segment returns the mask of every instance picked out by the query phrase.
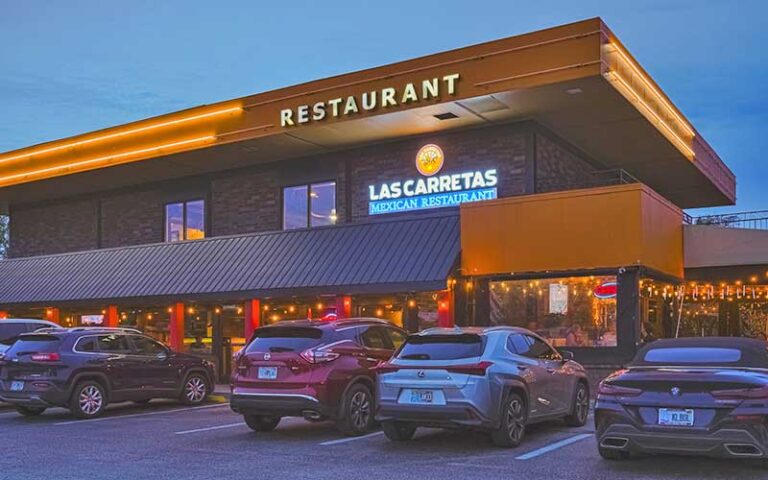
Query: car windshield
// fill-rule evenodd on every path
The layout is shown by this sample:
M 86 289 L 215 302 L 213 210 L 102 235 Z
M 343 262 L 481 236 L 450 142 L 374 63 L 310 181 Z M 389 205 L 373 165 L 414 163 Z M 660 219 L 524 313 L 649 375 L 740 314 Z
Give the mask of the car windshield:
M 414 335 L 409 337 L 396 358 L 406 360 L 454 360 L 481 356 L 484 349 L 483 337 L 473 334 L 461 334 L 457 335 Z
M 52 335 L 38 334 L 32 335 L 26 334 L 28 335 L 21 335 L 15 343 L 10 348 L 6 353 L 9 356 L 19 356 L 33 353 L 44 352 L 57 352 L 61 340 L 56 336 Z
M 741 360 L 742 355 L 740 349 L 730 348 L 702 347 L 675 347 L 673 348 L 663 348 L 651 349 L 647 351 L 644 357 L 644 362 L 655 363 L 661 363 L 669 365 L 682 364 L 696 364 L 694 363 L 709 364 L 736 363 Z
M 323 333 L 321 329 L 310 327 L 266 327 L 268 328 L 259 329 L 255 332 L 253 341 L 247 346 L 246 353 L 259 352 L 274 352 L 272 353 L 302 351 L 322 344 Z

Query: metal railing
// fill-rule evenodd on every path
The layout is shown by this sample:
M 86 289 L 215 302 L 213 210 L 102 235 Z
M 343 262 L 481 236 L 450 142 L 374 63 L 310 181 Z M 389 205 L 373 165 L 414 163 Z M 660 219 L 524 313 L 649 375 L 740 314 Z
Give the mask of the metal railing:
M 762 230 L 768 230 L 768 210 L 760 210 L 758 211 L 741 212 L 715 215 L 708 215 L 695 217 L 685 214 L 684 219 L 685 223 L 692 225 L 709 225 L 734 228 L 738 228 Z

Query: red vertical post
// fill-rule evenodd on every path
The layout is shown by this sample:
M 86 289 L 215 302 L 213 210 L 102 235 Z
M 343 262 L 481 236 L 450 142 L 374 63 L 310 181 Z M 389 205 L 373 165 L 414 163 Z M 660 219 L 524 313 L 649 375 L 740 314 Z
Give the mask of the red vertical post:
M 251 299 L 246 301 L 244 310 L 245 316 L 245 325 L 244 334 L 247 342 L 252 336 L 254 331 L 260 326 L 261 320 L 261 307 L 259 299 Z
M 46 320 L 59 324 L 60 324 L 60 312 L 59 308 L 51 307 L 46 309 Z
M 118 309 L 116 305 L 109 305 L 106 310 L 106 314 L 104 320 L 104 326 L 112 328 L 117 327 L 119 323 L 118 316 Z
M 454 327 L 453 310 L 453 303 L 452 296 L 450 291 L 439 292 L 437 300 L 438 306 L 438 311 L 437 322 L 439 327 L 450 328 Z
M 350 318 L 352 315 L 352 300 L 350 296 L 336 296 L 336 314 L 338 319 Z
M 169 335 L 169 345 L 172 350 L 177 351 L 182 351 L 183 349 L 185 315 L 185 308 L 184 303 L 178 302 L 173 305 L 170 310 Z
M 6 311 L 0 311 L 0 319 L 5 319 L 9 318 L 9 313 Z

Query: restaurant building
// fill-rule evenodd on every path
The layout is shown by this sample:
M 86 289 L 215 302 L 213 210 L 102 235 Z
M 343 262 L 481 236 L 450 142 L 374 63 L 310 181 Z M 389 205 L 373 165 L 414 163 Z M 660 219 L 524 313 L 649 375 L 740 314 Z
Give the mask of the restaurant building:
M 600 19 L 589 20 L 204 106 L 0 154 L 0 206 L 10 217 L 10 258 L 0 263 L 0 316 L 49 318 L 64 325 L 133 325 L 179 349 L 213 357 L 226 373 L 229 359 L 258 326 L 288 319 L 369 316 L 384 318 L 413 331 L 437 325 L 518 325 L 535 330 L 588 364 L 613 366 L 631 357 L 644 337 L 668 335 L 686 295 L 685 258 L 699 247 L 689 242 L 683 209 L 734 204 L 736 179 L 721 159 Z

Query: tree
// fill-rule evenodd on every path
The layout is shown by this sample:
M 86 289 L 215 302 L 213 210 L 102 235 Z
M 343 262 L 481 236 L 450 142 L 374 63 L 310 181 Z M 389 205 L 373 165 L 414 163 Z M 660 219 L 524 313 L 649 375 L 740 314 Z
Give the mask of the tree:
M 9 225 L 9 217 L 0 215 L 0 259 L 6 258 L 7 253 L 9 240 L 9 233 L 8 229 Z

